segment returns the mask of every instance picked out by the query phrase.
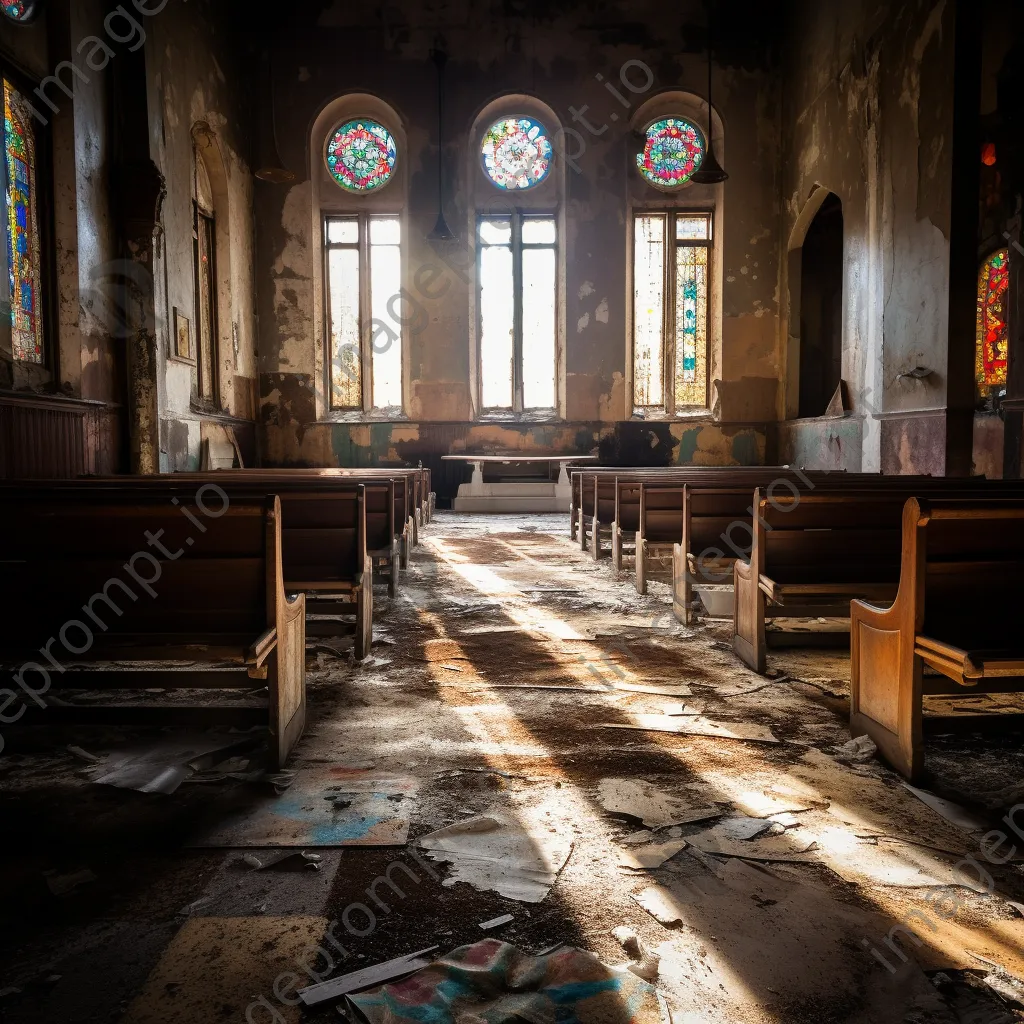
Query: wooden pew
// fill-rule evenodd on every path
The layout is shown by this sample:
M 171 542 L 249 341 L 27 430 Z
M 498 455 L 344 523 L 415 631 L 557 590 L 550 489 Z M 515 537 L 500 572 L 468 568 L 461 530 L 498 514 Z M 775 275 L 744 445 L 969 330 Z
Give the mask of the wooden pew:
M 55 719 L 138 720 L 169 724 L 267 725 L 273 761 L 282 767 L 303 730 L 305 718 L 305 597 L 286 597 L 282 559 L 281 506 L 277 497 L 236 493 L 225 503 L 212 489 L 183 502 L 169 491 L 81 491 L 70 501 L 68 491 L 30 487 L 6 490 L 0 508 L 0 586 L 8 596 L 16 595 L 19 612 L 2 639 L 2 658 L 22 687 L 24 703 Z M 43 699 L 49 689 L 119 690 L 144 688 L 252 690 L 266 684 L 270 694 L 265 706 L 215 705 L 184 706 L 125 705 L 54 707 Z M 5 721 L 21 716 L 7 700 Z
M 902 512 L 907 499 L 917 496 L 954 499 L 1024 497 L 1024 486 L 1020 482 L 892 477 L 872 487 L 838 488 L 800 495 L 776 494 L 771 500 L 761 488 L 754 493 L 751 558 L 734 562 L 734 650 L 746 664 L 763 674 L 766 656 L 766 618 L 847 617 L 850 600 L 892 601 L 899 581 Z M 797 639 L 776 635 L 774 640 Z
M 1024 690 L 1024 640 L 1018 632 L 1024 609 L 1024 498 L 997 500 L 948 500 L 911 498 L 902 512 L 902 553 L 898 594 L 887 608 L 855 599 L 851 605 L 851 728 L 855 736 L 868 733 L 886 760 L 911 781 L 920 778 L 924 767 L 922 695 L 961 695 Z
M 21 486 L 65 492 L 72 502 L 91 492 L 123 494 L 126 500 L 151 492 L 168 494 L 171 501 L 188 502 L 200 489 L 218 487 L 232 499 L 236 494 L 279 495 L 281 504 L 284 584 L 289 589 L 307 593 L 307 614 L 352 615 L 355 620 L 355 657 L 360 661 L 370 654 L 372 643 L 372 555 L 367 541 L 380 546 L 378 554 L 389 563 L 391 588 L 397 584 L 399 563 L 392 524 L 393 507 L 391 482 L 383 479 L 365 485 L 348 476 L 312 477 L 302 471 L 225 470 L 213 472 L 131 477 L 86 478 L 68 481 L 48 481 L 23 485 L 0 483 L 0 494 Z M 335 628 L 330 621 L 310 623 L 306 632 L 319 632 Z

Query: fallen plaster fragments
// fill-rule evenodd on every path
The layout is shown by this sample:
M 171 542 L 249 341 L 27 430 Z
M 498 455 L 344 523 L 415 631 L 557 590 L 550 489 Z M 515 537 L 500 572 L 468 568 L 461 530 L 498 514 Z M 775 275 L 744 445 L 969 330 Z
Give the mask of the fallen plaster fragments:
M 836 756 L 840 759 L 856 763 L 865 763 L 873 759 L 877 751 L 877 745 L 866 735 L 861 735 L 836 748 Z
M 722 812 L 716 805 L 708 804 L 695 806 L 680 798 L 671 796 L 650 783 L 620 778 L 606 778 L 599 781 L 598 794 L 601 805 L 608 813 L 638 818 L 648 828 L 655 829 L 705 820 L 720 816 Z
M 947 800 L 903 782 L 904 788 L 951 823 L 968 833 L 978 832 L 986 829 L 988 825 L 986 818 L 952 801 Z
M 369 967 L 300 990 L 296 993 L 306 1006 L 316 1006 L 328 1001 L 337 999 L 349 993 L 384 983 L 415 972 L 429 965 L 430 961 L 422 958 L 440 947 L 435 946 L 389 961 Z
M 717 723 L 701 717 L 683 718 L 675 718 L 663 715 L 637 714 L 630 716 L 632 721 L 628 723 L 599 723 L 597 727 L 624 730 L 651 731 L 757 742 L 775 744 L 780 742 L 767 727 L 749 723 Z
M 748 834 L 757 835 L 774 825 L 769 821 L 763 821 L 764 830 L 745 823 L 751 819 L 734 819 L 687 838 L 688 843 L 701 852 L 717 856 L 736 857 L 760 861 L 790 861 L 801 862 L 812 860 L 814 856 L 810 852 L 815 846 L 814 837 L 798 836 L 791 833 L 758 839 L 736 838 Z
M 436 861 L 450 863 L 451 873 L 445 884 L 463 881 L 482 891 L 495 891 L 507 897 L 529 903 L 539 903 L 547 896 L 572 851 L 572 841 L 545 825 L 524 825 L 499 810 L 491 809 L 485 813 L 439 830 L 421 838 L 416 845 Z
M 322 858 L 320 854 L 311 854 L 304 851 L 280 850 L 271 852 L 256 854 L 245 854 L 239 860 L 254 870 L 261 871 L 269 870 L 290 871 L 320 870 Z
M 480 929 L 486 931 L 491 930 L 512 922 L 515 918 L 510 913 L 478 924 Z
M 664 842 L 642 846 L 633 850 L 620 850 L 618 857 L 619 866 L 635 870 L 648 870 L 658 868 L 687 847 L 687 842 L 681 839 Z
M 638 937 L 635 931 L 627 926 L 621 926 L 612 930 L 612 935 L 619 943 L 625 953 L 635 962 L 629 965 L 628 970 L 646 981 L 653 982 L 657 979 L 660 967 L 660 956 L 647 948 Z

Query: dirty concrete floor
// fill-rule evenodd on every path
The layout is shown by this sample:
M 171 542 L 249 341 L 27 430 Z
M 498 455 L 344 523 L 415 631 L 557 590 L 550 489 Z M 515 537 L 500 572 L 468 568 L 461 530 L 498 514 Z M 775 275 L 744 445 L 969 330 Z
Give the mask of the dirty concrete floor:
M 289 874 L 240 870 L 237 851 L 187 846 L 227 808 L 265 797 L 265 789 L 238 781 L 187 783 L 169 798 L 92 786 L 62 746 L 70 741 L 102 755 L 119 737 L 108 731 L 80 731 L 6 757 L 0 767 L 0 814 L 4 827 L 0 952 L 0 1017 L 9 1022 L 124 1020 L 128 1024 L 220 1021 L 337 1020 L 333 1008 L 303 1014 L 274 986 L 337 920 L 345 971 L 436 945 L 442 950 L 483 938 L 479 923 L 509 913 L 514 921 L 492 934 L 533 953 L 566 941 L 619 965 L 627 960 L 609 931 L 626 924 L 662 956 L 659 987 L 679 1022 L 992 1022 L 1024 1019 L 982 981 L 996 963 L 1024 977 L 1024 918 L 1010 901 L 1024 902 L 1024 876 L 1015 860 L 994 865 L 980 858 L 980 833 L 958 829 L 914 799 L 882 763 L 828 760 L 847 739 L 849 659 L 843 651 L 779 650 L 770 657 L 770 679 L 749 672 L 732 654 L 725 621 L 684 627 L 673 621 L 667 585 L 654 580 L 646 597 L 635 595 L 631 576 L 578 551 L 564 516 L 463 516 L 442 512 L 426 530 L 394 602 L 378 589 L 373 656 L 356 666 L 329 641 L 309 641 L 309 726 L 291 765 L 302 775 L 333 764 L 418 779 L 410 838 L 495 807 L 571 839 L 572 853 L 546 900 L 529 905 L 449 879 L 449 866 L 417 858 L 412 847 L 324 849 L 320 872 Z M 639 820 L 607 814 L 598 787 L 606 778 L 640 780 L 734 816 L 750 793 L 804 794 L 772 828 L 771 855 L 713 856 L 690 845 L 655 870 L 621 867 L 623 839 L 642 828 Z M 981 737 L 959 725 L 929 740 L 930 790 L 968 803 L 995 827 L 1024 775 L 1021 735 L 1007 726 Z M 777 743 L 611 728 L 682 702 L 720 725 L 768 726 Z M 969 857 L 985 872 L 908 887 L 892 868 L 926 859 L 929 872 Z M 86 867 L 96 878 L 59 899 L 48 891 L 41 872 Z M 661 922 L 640 905 L 653 891 L 676 909 Z M 690 687 L 686 697 L 639 693 L 622 687 Z M 400 891 L 368 888 L 390 868 Z M 714 821 L 681 826 L 671 834 L 694 837 Z

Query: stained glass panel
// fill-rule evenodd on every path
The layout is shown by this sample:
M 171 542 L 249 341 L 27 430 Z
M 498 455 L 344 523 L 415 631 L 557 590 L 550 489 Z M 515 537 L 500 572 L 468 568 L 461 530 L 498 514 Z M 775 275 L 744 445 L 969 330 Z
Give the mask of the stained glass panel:
M 393 135 L 382 125 L 369 119 L 359 119 L 342 124 L 328 138 L 325 156 L 328 169 L 333 179 L 345 190 L 355 193 L 367 193 L 384 187 L 393 175 L 397 158 L 397 147 Z
M 650 183 L 664 189 L 676 188 L 685 184 L 699 167 L 704 157 L 705 149 L 705 139 L 700 129 L 689 121 L 679 118 L 667 118 L 655 122 L 648 127 L 643 153 L 637 154 L 637 166 L 642 176 Z
M 32 0 L 3 0 L 2 5 L 3 13 L 12 20 L 19 22 L 27 22 L 34 16 L 38 4 Z
M 976 367 L 976 382 L 983 387 L 991 387 L 1006 384 L 1009 331 L 1006 300 L 1009 282 L 1009 249 L 1000 249 L 983 262 L 979 275 L 977 313 Z
M 500 188 L 514 191 L 534 187 L 545 179 L 551 169 L 553 148 L 544 126 L 529 117 L 512 117 L 495 122 L 485 133 L 481 148 L 484 170 L 492 182 Z
M 656 407 L 664 404 L 663 371 L 663 336 L 665 293 L 665 248 L 666 218 L 662 215 L 646 215 L 636 217 L 634 244 L 634 404 L 640 407 Z
M 24 98 L 5 79 L 4 84 L 4 154 L 6 178 L 7 251 L 11 305 L 13 357 L 17 360 L 41 364 L 43 360 L 43 331 L 40 284 L 41 274 L 40 245 L 37 198 L 35 141 Z
M 707 340 L 708 274 L 709 248 L 702 246 L 678 246 L 676 252 L 676 330 L 675 400 L 676 407 L 693 406 L 705 407 L 707 403 L 706 368 Z

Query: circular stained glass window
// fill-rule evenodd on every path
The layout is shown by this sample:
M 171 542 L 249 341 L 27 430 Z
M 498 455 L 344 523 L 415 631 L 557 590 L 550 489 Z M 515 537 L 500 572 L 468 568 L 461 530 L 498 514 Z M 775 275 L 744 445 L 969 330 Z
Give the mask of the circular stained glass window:
M 34 17 L 39 6 L 37 0 L 0 0 L 0 6 L 7 17 L 15 22 L 27 23 Z
M 651 184 L 664 189 L 677 188 L 686 183 L 699 167 L 704 157 L 706 146 L 704 135 L 697 126 L 682 118 L 667 118 L 655 122 L 647 128 L 644 149 L 637 157 L 637 166 L 642 176 Z
M 529 117 L 510 117 L 494 123 L 484 135 L 481 150 L 485 173 L 497 187 L 508 190 L 523 190 L 535 186 L 544 180 L 551 169 L 553 148 L 544 126 Z
M 326 147 L 325 158 L 329 172 L 335 181 L 347 191 L 363 194 L 382 188 L 393 177 L 397 156 L 396 142 L 390 132 L 380 123 L 365 118 L 343 123 L 329 136 Z

